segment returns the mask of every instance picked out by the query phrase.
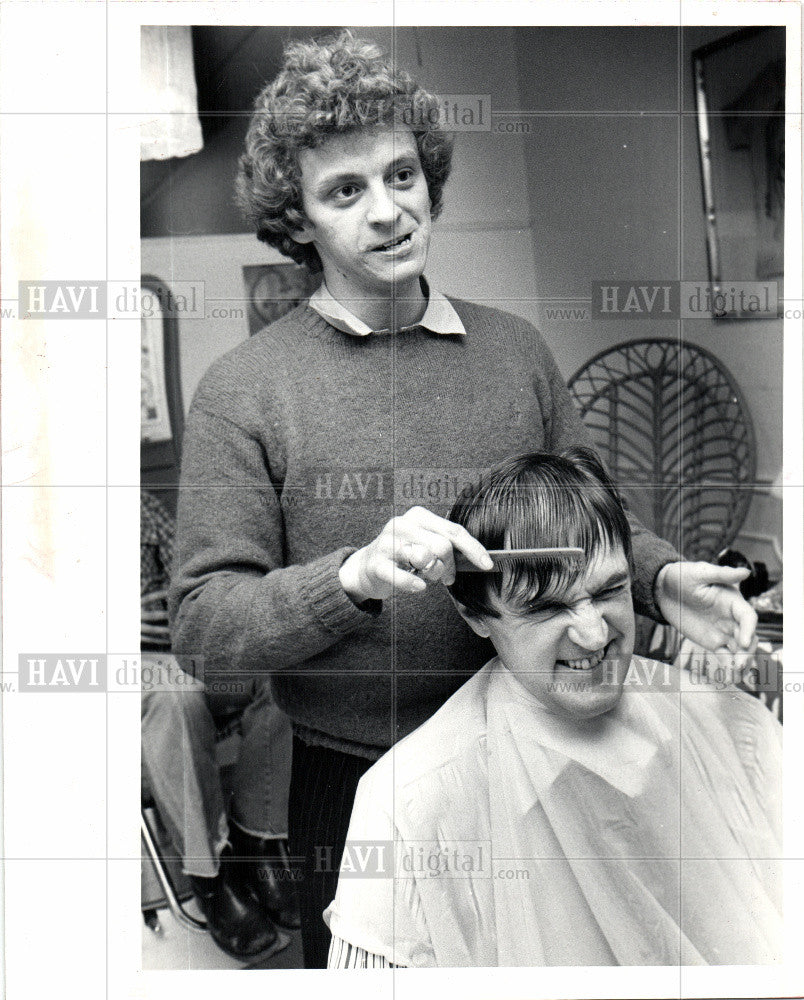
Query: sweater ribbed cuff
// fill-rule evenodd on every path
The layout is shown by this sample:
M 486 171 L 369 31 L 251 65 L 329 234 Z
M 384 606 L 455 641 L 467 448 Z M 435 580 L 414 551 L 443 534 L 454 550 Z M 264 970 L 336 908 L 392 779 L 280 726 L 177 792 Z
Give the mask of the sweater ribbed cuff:
M 359 605 L 353 602 L 344 590 L 339 577 L 339 571 L 342 563 L 357 550 L 352 547 L 343 547 L 316 561 L 313 565 L 313 571 L 303 587 L 302 595 L 318 619 L 326 629 L 337 635 L 347 635 L 366 621 L 368 617 L 374 617 L 379 614 L 382 608 L 382 601 L 366 601 Z
M 653 536 L 653 543 L 637 547 L 642 551 L 634 551 L 634 559 L 637 569 L 636 577 L 633 588 L 634 609 L 639 613 L 647 616 L 660 624 L 668 624 L 657 604 L 655 590 L 657 577 L 662 568 L 669 563 L 681 561 L 681 557 L 671 544 Z

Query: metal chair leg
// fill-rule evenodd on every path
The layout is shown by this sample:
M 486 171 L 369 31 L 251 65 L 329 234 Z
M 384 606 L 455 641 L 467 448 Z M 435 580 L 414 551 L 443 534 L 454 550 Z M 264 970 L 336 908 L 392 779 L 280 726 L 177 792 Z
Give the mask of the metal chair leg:
M 155 935 L 160 936 L 163 934 L 163 928 L 159 920 L 158 910 L 154 908 L 143 909 L 142 913 L 144 922 Z
M 154 823 L 149 814 L 149 810 L 144 807 L 141 811 L 141 836 L 147 854 L 152 863 L 169 908 L 176 920 L 182 925 L 192 930 L 204 933 L 208 928 L 205 920 L 194 917 L 186 911 L 179 899 L 171 876 L 158 849 L 158 837 Z

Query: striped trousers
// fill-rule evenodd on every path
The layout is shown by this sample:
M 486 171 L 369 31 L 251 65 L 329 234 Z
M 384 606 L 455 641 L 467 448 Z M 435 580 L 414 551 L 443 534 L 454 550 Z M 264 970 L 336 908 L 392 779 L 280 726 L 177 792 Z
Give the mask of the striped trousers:
M 326 968 L 331 934 L 321 916 L 335 895 L 339 870 L 358 782 L 372 764 L 370 760 L 328 748 L 308 745 L 294 734 L 288 816 L 290 860 L 299 897 L 302 942 L 305 968 Z

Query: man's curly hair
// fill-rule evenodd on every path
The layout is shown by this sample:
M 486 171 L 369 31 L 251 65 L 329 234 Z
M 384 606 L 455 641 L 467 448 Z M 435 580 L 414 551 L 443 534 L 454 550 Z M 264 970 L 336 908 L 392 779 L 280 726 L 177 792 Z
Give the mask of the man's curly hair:
M 261 240 L 314 271 L 320 270 L 320 260 L 313 244 L 298 244 L 291 235 L 305 223 L 302 201 L 299 151 L 321 145 L 328 137 L 362 128 L 408 125 L 415 138 L 430 197 L 432 218 L 436 218 L 442 207 L 443 188 L 451 168 L 452 136 L 439 125 L 439 99 L 423 90 L 406 72 L 394 68 L 378 45 L 355 37 L 350 31 L 344 31 L 328 40 L 296 42 L 286 46 L 282 71 L 259 93 L 246 138 L 246 151 L 240 158 L 236 186 L 237 203 Z

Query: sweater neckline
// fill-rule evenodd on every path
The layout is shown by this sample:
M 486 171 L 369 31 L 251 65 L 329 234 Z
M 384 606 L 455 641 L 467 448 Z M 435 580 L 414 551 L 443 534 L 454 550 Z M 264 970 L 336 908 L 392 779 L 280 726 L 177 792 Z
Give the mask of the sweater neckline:
M 313 339 L 331 338 L 334 342 L 341 343 L 356 344 L 363 349 L 372 345 L 396 345 L 419 338 L 423 334 L 430 338 L 450 342 L 467 340 L 466 334 L 456 334 L 452 336 L 435 333 L 418 324 L 406 328 L 402 331 L 394 332 L 390 331 L 374 332 L 364 337 L 358 337 L 341 331 L 329 323 L 305 301 L 299 307 L 302 311 L 299 318 L 305 330 Z
M 316 339 L 326 334 L 340 341 L 358 341 L 362 343 L 393 341 L 396 335 L 390 331 L 379 333 L 372 333 L 365 337 L 357 338 L 351 334 L 347 334 L 331 324 L 315 310 L 310 307 L 308 302 L 304 302 L 302 320 L 306 330 Z M 408 328 L 404 331 L 405 335 L 421 329 L 419 325 Z

